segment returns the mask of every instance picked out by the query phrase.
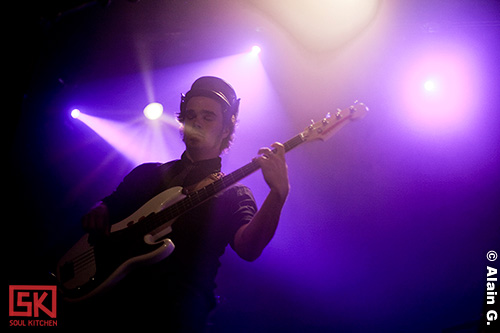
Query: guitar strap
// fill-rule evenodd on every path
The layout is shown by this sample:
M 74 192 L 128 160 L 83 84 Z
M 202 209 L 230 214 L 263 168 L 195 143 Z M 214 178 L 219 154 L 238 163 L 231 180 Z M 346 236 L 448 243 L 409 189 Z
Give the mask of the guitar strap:
M 187 192 L 191 192 L 196 191 L 223 177 L 224 173 L 220 171 L 211 174 L 199 182 L 190 186 L 185 187 L 185 190 L 187 190 Z
M 188 186 L 183 189 L 184 194 L 188 194 L 190 192 L 196 191 L 223 177 L 225 175 L 220 170 L 209 175 L 205 178 L 199 182 L 192 185 Z M 165 239 L 168 235 L 171 229 L 170 229 L 175 220 L 173 220 L 169 223 L 165 223 L 150 233 L 155 237 L 157 241 Z M 177 182 L 181 182 L 181 184 L 171 186 L 169 187 L 180 186 L 184 180 L 179 177 L 175 176 L 169 183 L 174 185 L 174 179 L 176 183 Z M 178 176 L 184 173 L 184 178 L 188 173 L 181 172 Z
M 173 177 L 167 184 L 167 188 L 169 188 L 177 186 L 181 186 L 183 185 L 188 174 L 195 168 L 195 164 L 190 164 L 186 166 L 185 166 L 182 171 Z M 178 162 L 181 163 L 183 162 Z
M 163 188 L 165 189 L 180 186 L 189 191 L 195 191 L 223 177 L 224 175 L 220 170 L 208 171 L 211 169 L 205 169 L 195 170 L 198 166 L 192 163 L 187 163 L 181 160 L 177 160 L 163 165 L 164 169 L 163 174 Z M 192 175 L 189 174 L 194 171 L 195 173 L 195 180 Z

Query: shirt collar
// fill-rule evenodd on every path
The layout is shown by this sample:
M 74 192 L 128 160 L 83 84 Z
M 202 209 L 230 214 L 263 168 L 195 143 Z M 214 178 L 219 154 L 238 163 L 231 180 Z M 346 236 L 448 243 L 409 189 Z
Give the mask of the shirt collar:
M 190 166 L 197 169 L 201 171 L 202 170 L 208 172 L 208 173 L 219 172 L 221 171 L 221 159 L 222 158 L 218 157 L 211 159 L 203 160 L 195 162 L 192 162 L 188 157 L 186 151 L 181 155 L 181 160 L 185 167 Z

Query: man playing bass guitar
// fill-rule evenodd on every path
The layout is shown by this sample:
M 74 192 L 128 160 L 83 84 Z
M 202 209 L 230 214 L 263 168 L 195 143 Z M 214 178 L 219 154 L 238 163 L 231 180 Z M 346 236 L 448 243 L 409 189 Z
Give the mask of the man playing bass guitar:
M 235 184 L 180 216 L 172 225 L 168 237 L 175 245 L 175 250 L 164 260 L 132 271 L 112 289 L 100 295 L 73 305 L 75 309 L 74 319 L 80 325 L 86 323 L 95 327 L 164 327 L 166 332 L 203 331 L 208 314 L 216 305 L 214 294 L 216 274 L 220 265 L 219 259 L 228 244 L 243 260 L 252 261 L 258 258 L 275 233 L 289 189 L 287 166 L 285 160 L 285 150 L 282 144 L 274 143 L 271 148 L 260 148 L 256 160 L 270 189 L 262 207 L 258 209 L 250 189 L 240 184 Z M 97 237 L 109 237 L 113 224 L 126 218 L 162 191 L 175 186 L 181 186 L 187 191 L 195 190 L 221 177 L 221 153 L 228 148 L 233 138 L 240 102 L 233 88 L 225 81 L 216 77 L 201 77 L 194 82 L 191 88 L 182 98 L 178 116 L 186 149 L 181 159 L 165 163 L 148 163 L 140 165 L 130 172 L 114 192 L 95 205 L 82 219 L 83 228 L 91 235 Z

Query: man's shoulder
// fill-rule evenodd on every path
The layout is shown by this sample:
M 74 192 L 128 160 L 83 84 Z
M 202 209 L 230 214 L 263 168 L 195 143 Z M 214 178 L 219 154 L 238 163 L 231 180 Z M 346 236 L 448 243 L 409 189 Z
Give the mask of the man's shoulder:
M 255 201 L 253 194 L 250 188 L 240 183 L 235 183 L 229 187 L 224 191 L 223 192 L 224 195 L 236 198 L 243 199 L 250 199 L 254 201 Z
M 162 173 L 170 167 L 175 161 L 171 161 L 166 163 L 155 162 L 151 162 L 143 163 L 137 166 L 131 171 L 127 175 L 124 179 L 124 183 L 139 183 L 151 181 L 156 182 L 162 177 Z
M 143 163 L 135 167 L 129 174 L 138 174 L 149 173 L 153 171 L 164 169 L 164 168 L 168 168 L 177 162 L 179 160 L 173 160 L 165 163 L 155 162 L 149 162 Z
M 131 172 L 141 172 L 155 169 L 162 165 L 162 163 L 156 162 L 146 162 L 148 163 L 143 163 L 135 167 Z

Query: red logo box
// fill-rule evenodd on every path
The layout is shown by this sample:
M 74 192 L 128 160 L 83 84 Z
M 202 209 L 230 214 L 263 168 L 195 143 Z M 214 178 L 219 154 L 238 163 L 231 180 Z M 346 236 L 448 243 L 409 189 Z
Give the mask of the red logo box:
M 41 312 L 43 312 L 51 318 L 56 318 L 57 308 L 57 286 L 35 285 L 9 285 L 9 317 L 39 317 Z

